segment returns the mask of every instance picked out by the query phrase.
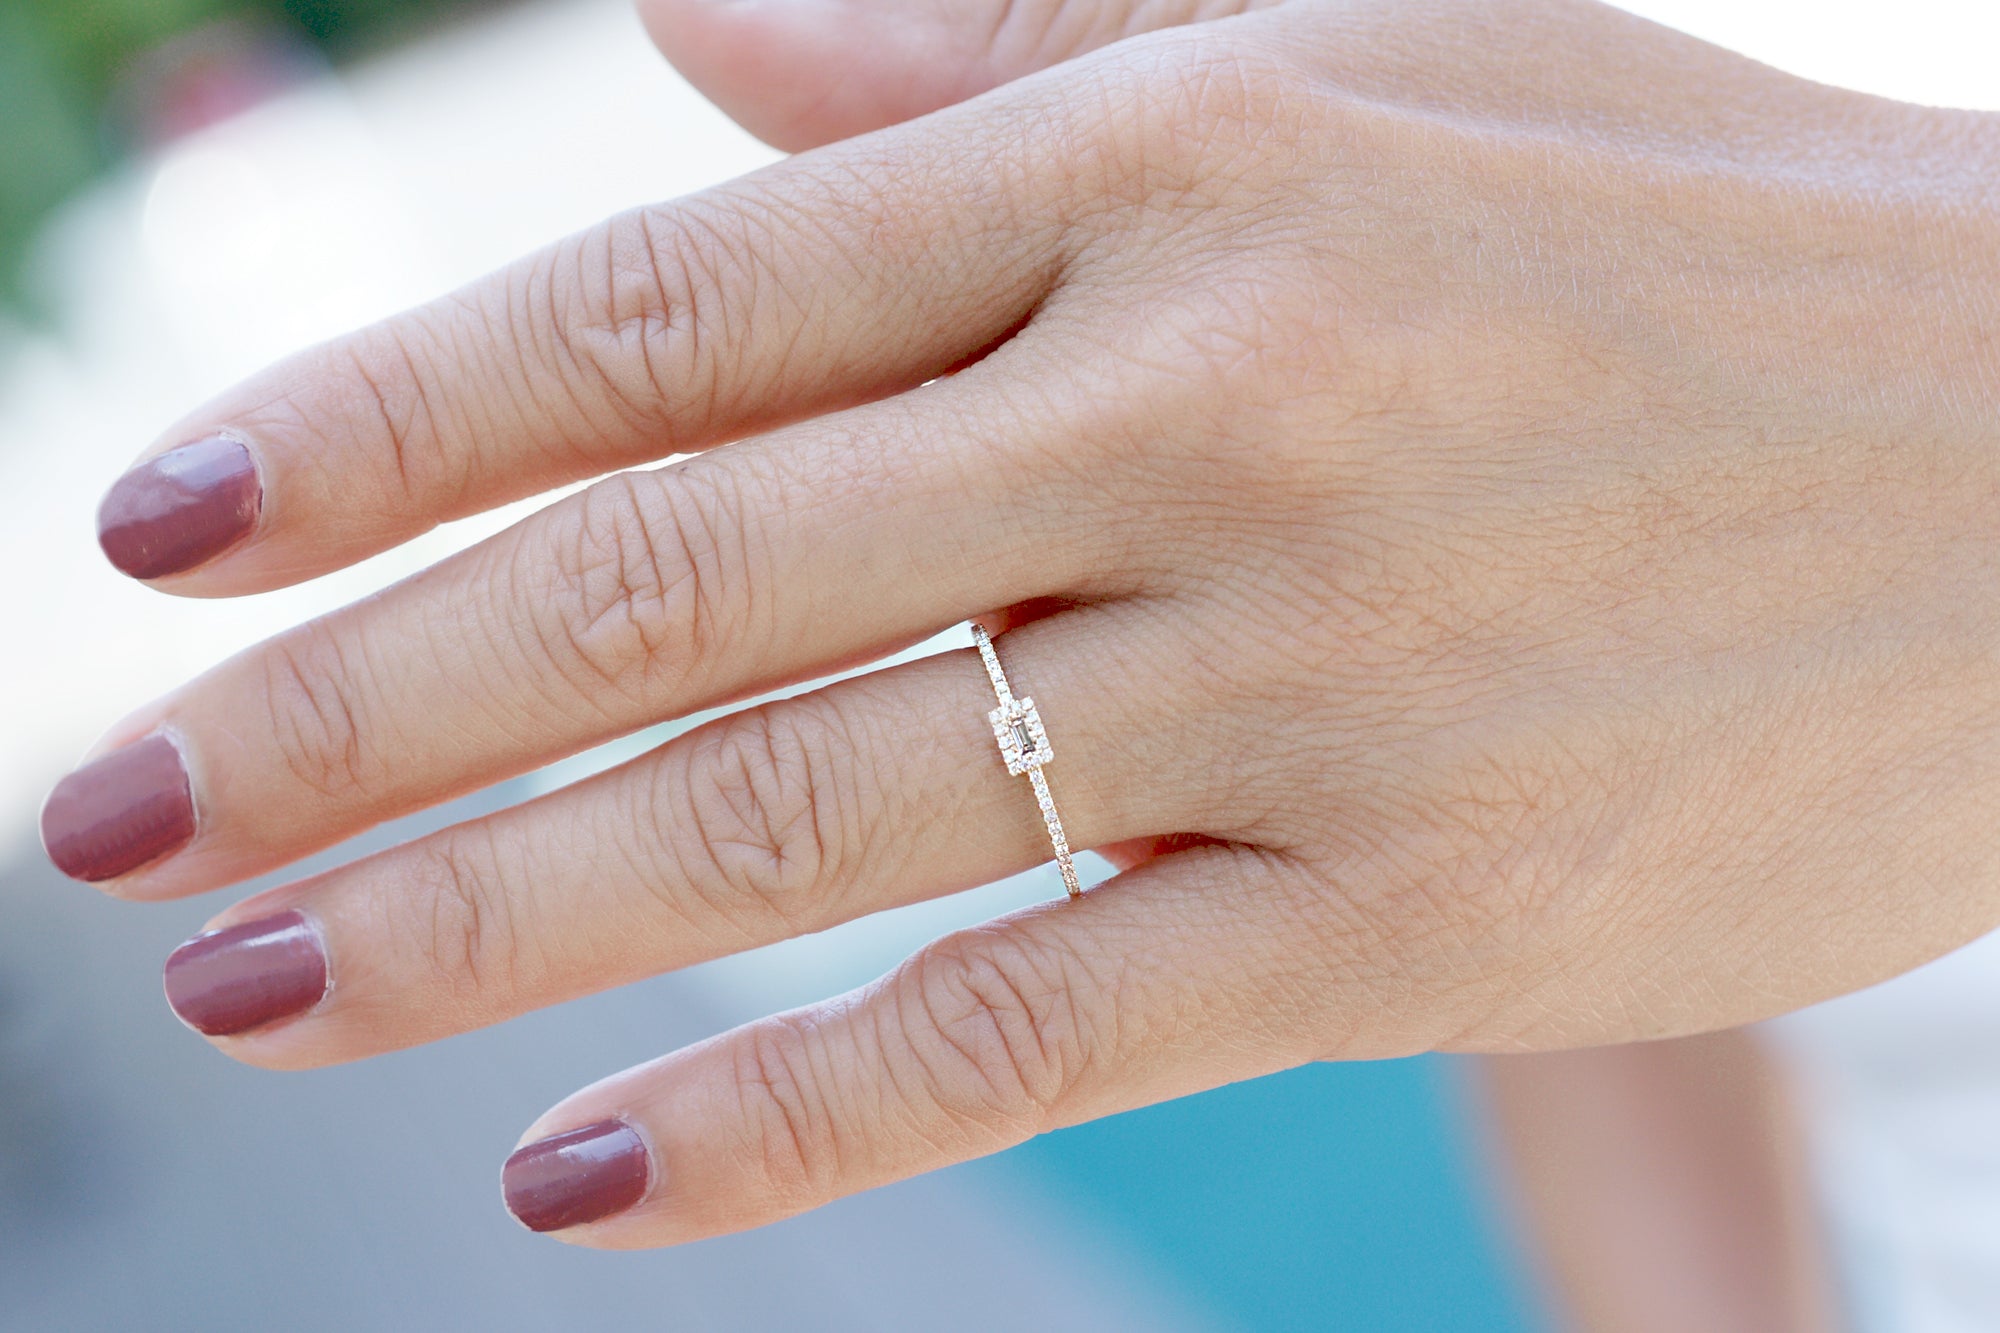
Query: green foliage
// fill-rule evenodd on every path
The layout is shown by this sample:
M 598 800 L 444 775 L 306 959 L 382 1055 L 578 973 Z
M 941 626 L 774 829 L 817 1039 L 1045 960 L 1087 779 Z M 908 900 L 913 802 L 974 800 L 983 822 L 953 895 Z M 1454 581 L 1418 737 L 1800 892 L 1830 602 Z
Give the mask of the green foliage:
M 20 298 L 20 258 L 41 217 L 101 164 L 103 150 L 84 110 L 91 98 L 60 59 L 45 26 L 15 0 L 0 8 L 0 303 L 12 303 Z

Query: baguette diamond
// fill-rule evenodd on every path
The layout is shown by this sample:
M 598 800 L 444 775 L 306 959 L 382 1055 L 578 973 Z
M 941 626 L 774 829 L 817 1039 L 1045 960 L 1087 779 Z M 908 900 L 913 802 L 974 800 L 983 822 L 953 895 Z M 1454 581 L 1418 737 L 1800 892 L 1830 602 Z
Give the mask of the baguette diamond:
M 1071 899 L 1081 897 L 1082 889 L 1073 858 L 1043 767 L 1053 761 L 1053 750 L 1032 698 L 1013 696 L 989 634 L 977 623 L 970 628 L 999 704 L 988 716 L 999 751 L 1010 776 L 1028 776 L 1047 830 L 1061 877 Z

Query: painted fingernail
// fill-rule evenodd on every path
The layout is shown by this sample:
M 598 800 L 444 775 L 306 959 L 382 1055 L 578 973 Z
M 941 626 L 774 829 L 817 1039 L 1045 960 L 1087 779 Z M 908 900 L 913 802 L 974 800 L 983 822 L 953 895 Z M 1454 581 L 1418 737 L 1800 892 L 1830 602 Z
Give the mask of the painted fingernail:
M 58 869 L 74 879 L 95 882 L 117 877 L 179 849 L 194 837 L 196 822 L 189 777 L 177 747 L 164 735 L 153 735 L 100 757 L 62 779 L 48 797 L 41 812 L 40 830 L 45 850 Z
M 651 1169 L 645 1141 L 628 1125 L 613 1118 L 536 1141 L 516 1150 L 506 1161 L 501 1178 L 506 1206 L 525 1227 L 537 1232 L 554 1231 L 607 1217 L 629 1208 L 645 1194 Z
M 115 567 L 134 578 L 153 579 L 190 569 L 220 554 L 249 534 L 259 515 L 262 498 L 261 484 L 248 450 L 238 441 L 218 436 L 183 445 L 135 467 L 115 483 L 99 507 L 99 544 Z
M 205 1036 L 225 1036 L 244 1032 L 311 1009 L 326 995 L 328 972 L 323 946 L 310 922 L 298 911 L 290 911 L 195 937 L 175 949 L 165 964 L 163 978 L 168 1002 L 180 1019 Z

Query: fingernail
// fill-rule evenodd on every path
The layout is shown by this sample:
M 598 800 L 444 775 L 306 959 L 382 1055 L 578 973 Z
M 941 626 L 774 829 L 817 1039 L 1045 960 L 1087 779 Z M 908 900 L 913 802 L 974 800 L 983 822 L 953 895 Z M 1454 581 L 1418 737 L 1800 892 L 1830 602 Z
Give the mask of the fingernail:
M 115 483 L 99 507 L 99 544 L 115 567 L 134 578 L 153 579 L 190 569 L 216 556 L 249 534 L 259 514 L 262 496 L 260 481 L 248 450 L 239 442 L 218 436 L 183 445 L 135 467 Z
M 197 828 L 188 774 L 177 747 L 165 736 L 156 734 L 100 757 L 62 779 L 48 797 L 41 812 L 40 830 L 45 850 L 58 869 L 74 879 L 95 882 L 119 876 L 177 850 L 191 840 Z
M 168 1002 L 180 1019 L 205 1036 L 225 1036 L 244 1032 L 313 1008 L 326 994 L 328 973 L 323 947 L 310 922 L 298 911 L 290 911 L 196 937 L 176 948 L 165 964 L 163 978 Z
M 526 1228 L 538 1232 L 554 1231 L 607 1217 L 633 1206 L 646 1192 L 650 1172 L 649 1155 L 643 1139 L 625 1123 L 614 1118 L 542 1139 L 516 1150 L 505 1163 L 502 1182 L 506 1207 Z

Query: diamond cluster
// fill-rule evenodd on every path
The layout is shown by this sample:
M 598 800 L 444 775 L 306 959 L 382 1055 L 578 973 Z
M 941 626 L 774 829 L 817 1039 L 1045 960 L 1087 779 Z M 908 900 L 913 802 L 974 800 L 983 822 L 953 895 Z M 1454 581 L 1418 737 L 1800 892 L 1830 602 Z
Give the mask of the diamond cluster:
M 1009 700 L 990 712 L 988 716 L 1010 775 L 1020 776 L 1053 760 L 1053 752 L 1032 698 L 1023 697 Z

